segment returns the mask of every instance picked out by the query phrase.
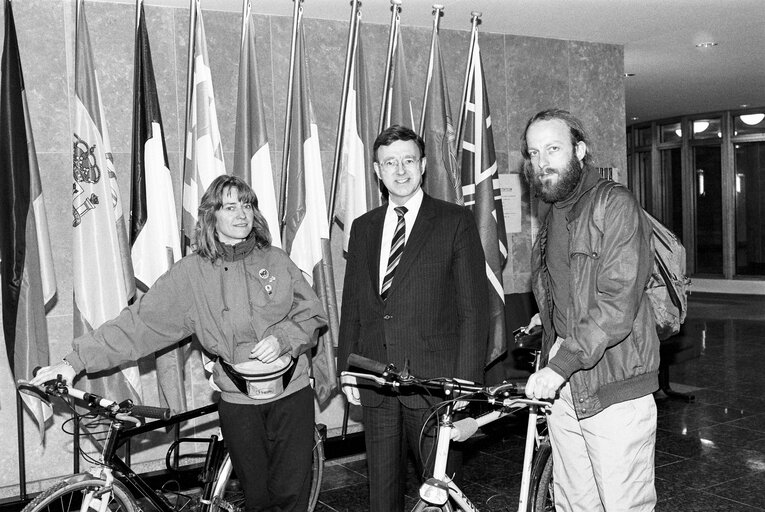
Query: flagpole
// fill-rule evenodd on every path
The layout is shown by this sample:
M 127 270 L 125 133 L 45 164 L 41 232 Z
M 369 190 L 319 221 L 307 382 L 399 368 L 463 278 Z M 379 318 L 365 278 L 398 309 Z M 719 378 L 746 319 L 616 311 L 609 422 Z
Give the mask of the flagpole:
M 251 8 L 251 0 L 243 0 L 242 23 L 241 27 L 240 50 L 240 52 L 246 42 L 244 40 L 246 24 L 250 14 Z
M 285 129 L 284 134 L 281 185 L 279 201 L 280 233 L 283 229 L 286 204 L 286 195 L 288 163 L 292 118 L 293 90 L 294 73 L 296 64 L 295 59 L 297 40 L 298 28 L 302 12 L 302 0 L 293 0 L 294 4 L 290 56 L 288 86 L 287 90 L 288 92 L 285 116 Z
M 440 19 L 443 15 L 443 5 L 438 4 L 434 4 L 432 13 L 434 17 L 429 60 L 428 67 L 428 73 L 425 85 L 419 130 L 418 133 L 422 135 L 424 128 L 427 101 L 430 83 L 432 79 L 434 52 L 435 54 L 435 44 L 439 29 Z
M 186 94 L 183 138 L 182 169 L 182 180 L 185 180 L 185 174 L 187 170 L 186 156 L 188 151 L 189 139 L 188 135 L 191 104 L 191 100 L 193 85 L 195 42 L 196 16 L 197 11 L 195 3 L 199 0 L 190 0 L 188 49 L 187 66 Z M 182 256 L 186 255 L 187 245 L 184 241 L 183 223 L 181 223 L 180 235 Z M 183 197 L 185 193 L 185 187 L 182 187 L 181 196 L 183 205 Z
M 382 131 L 384 127 L 386 114 L 386 109 L 388 101 L 390 74 L 392 63 L 394 42 L 396 39 L 399 16 L 401 9 L 402 0 L 390 0 L 391 4 L 391 17 L 388 47 L 385 72 L 384 76 L 382 101 L 379 124 L 378 132 Z
M 474 44 L 477 37 L 478 26 L 481 22 L 480 18 L 482 13 L 474 10 L 471 14 L 471 21 L 472 27 L 470 45 L 465 74 L 462 98 L 460 105 L 460 113 L 456 132 L 458 145 L 462 139 L 462 129 L 464 121 L 465 111 L 465 103 L 467 99 L 468 89 L 468 83 L 473 55 Z M 458 151 L 462 150 L 458 147 Z
M 194 63 L 195 41 L 196 16 L 197 12 L 196 5 L 200 0 L 190 0 L 189 40 L 188 50 L 186 92 L 186 99 L 184 139 L 184 151 L 183 156 L 184 160 L 187 151 L 188 141 L 187 133 L 189 128 L 188 124 L 193 81 Z
M 359 0 L 352 0 L 352 9 L 349 26 L 347 50 L 344 69 L 343 82 L 335 150 L 328 209 L 328 222 L 331 227 L 334 214 L 337 185 L 337 178 L 339 170 L 343 141 L 343 137 L 345 126 L 345 120 L 351 75 L 352 62 L 355 57 L 358 35 L 358 25 L 361 14 L 359 10 L 361 3 Z

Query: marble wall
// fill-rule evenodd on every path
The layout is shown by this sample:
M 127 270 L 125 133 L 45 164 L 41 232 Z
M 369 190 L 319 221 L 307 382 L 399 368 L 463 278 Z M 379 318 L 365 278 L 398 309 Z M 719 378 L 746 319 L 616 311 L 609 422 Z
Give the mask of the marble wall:
M 592 133 L 596 165 L 626 170 L 623 53 L 621 46 L 481 32 L 480 37 L 500 173 L 518 173 L 520 168 L 519 138 L 526 119 L 542 108 L 562 107 L 581 117 Z M 26 86 L 54 250 L 59 299 L 48 315 L 51 357 L 57 360 L 69 350 L 72 330 L 71 147 L 74 11 L 73 0 L 16 0 L 14 10 Z M 134 6 L 99 2 L 86 5 L 92 45 L 124 204 L 129 204 Z M 177 206 L 180 210 L 188 24 L 187 9 L 145 7 Z M 347 22 L 313 19 L 309 3 L 304 12 L 313 91 L 327 190 L 330 182 L 347 34 Z M 274 165 L 275 183 L 279 189 L 291 26 L 290 11 L 283 16 L 256 16 L 258 57 Z M 233 163 L 238 55 L 241 19 L 238 13 L 207 11 L 203 12 L 225 157 L 229 167 Z M 70 472 L 72 441 L 60 428 L 65 416 L 59 414 L 48 431 L 46 443 L 41 445 L 34 425 L 25 418 L 26 474 L 31 493 L 45 480 Z M 19 495 L 19 471 L 13 386 L 6 358 L 0 358 L 0 469 L 0 498 Z M 522 232 L 509 234 L 510 256 L 504 272 L 505 293 L 528 292 L 531 227 L 529 193 L 523 192 Z M 431 29 L 407 26 L 404 18 L 403 34 L 415 114 L 419 118 Z M 448 85 L 453 114 L 458 114 L 470 34 L 467 21 L 465 31 L 443 30 L 441 36 L 443 56 L 450 73 Z M 362 31 L 372 96 L 380 99 L 388 37 L 388 20 L 364 20 Z M 338 295 L 341 291 L 344 266 L 336 227 L 333 234 Z M 161 447 L 142 450 L 133 459 L 151 461 L 164 457 Z M 192 406 L 210 399 L 205 390 L 190 391 Z M 379 112 L 379 100 L 373 100 L 375 119 Z

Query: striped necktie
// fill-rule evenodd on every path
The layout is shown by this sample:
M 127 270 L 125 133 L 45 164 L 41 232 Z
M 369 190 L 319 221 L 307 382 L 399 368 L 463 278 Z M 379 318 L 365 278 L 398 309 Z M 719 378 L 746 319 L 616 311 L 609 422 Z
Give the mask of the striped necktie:
M 385 277 L 382 285 L 380 294 L 383 300 L 387 300 L 387 294 L 392 282 L 395 271 L 404 250 L 406 229 L 404 216 L 407 211 L 406 207 L 401 206 L 394 208 L 398 218 L 393 237 Z

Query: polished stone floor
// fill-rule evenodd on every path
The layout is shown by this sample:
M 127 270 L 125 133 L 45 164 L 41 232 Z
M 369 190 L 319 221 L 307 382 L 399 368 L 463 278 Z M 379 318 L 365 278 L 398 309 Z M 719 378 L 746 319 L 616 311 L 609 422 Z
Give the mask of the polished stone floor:
M 696 397 L 693 402 L 676 398 L 662 397 L 657 400 L 659 412 L 656 457 L 657 511 L 690 512 L 765 511 L 765 298 L 697 294 L 691 296 L 688 317 L 680 338 L 674 341 L 683 347 L 668 370 L 672 389 L 691 393 Z M 516 511 L 520 479 L 523 423 L 518 419 L 468 441 L 463 489 L 481 511 Z M 366 463 L 361 454 L 327 461 L 318 511 L 368 511 Z M 413 505 L 418 486 L 416 475 L 411 469 L 407 490 L 407 504 Z

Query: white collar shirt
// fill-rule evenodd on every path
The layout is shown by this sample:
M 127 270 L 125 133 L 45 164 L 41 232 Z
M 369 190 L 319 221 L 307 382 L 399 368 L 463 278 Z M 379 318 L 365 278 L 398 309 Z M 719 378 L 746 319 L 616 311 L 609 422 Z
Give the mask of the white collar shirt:
M 405 222 L 405 244 L 407 243 L 421 206 L 424 195 L 423 191 L 420 187 L 411 198 L 404 205 L 397 205 L 389 201 L 385 216 L 382 235 L 379 273 L 378 292 L 382 289 L 382 285 L 386 274 L 391 245 L 396 226 L 399 217 L 393 208 L 400 206 L 404 206 L 408 209 L 404 216 Z

